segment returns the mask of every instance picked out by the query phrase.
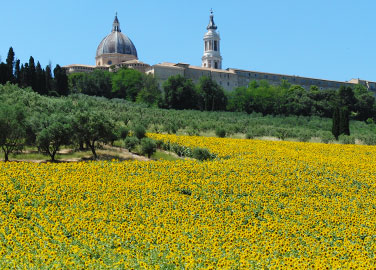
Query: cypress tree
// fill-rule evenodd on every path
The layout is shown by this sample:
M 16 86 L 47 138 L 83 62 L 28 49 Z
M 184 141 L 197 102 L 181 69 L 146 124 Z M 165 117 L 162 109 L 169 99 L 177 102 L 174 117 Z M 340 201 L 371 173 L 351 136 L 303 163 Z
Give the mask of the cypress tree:
M 339 132 L 340 136 L 341 134 L 350 135 L 349 120 L 349 111 L 347 107 L 342 107 L 340 110 L 340 115 Z
M 22 64 L 20 70 L 19 83 L 21 87 L 25 87 L 29 86 L 28 73 L 28 64 L 26 63 L 24 64 Z
M 20 77 L 21 73 L 20 70 L 21 72 L 20 65 L 20 61 L 21 60 L 17 59 L 15 65 L 15 83 L 20 84 Z
M 15 54 L 12 47 L 10 47 L 8 53 L 7 59 L 6 60 L 6 64 L 8 69 L 7 74 L 8 79 L 7 81 L 13 82 L 14 80 L 13 72 L 14 70 L 14 66 L 15 60 L 14 62 Z
M 45 87 L 45 73 L 40 64 L 38 60 L 38 62 L 36 68 L 36 90 L 38 93 L 43 95 L 46 94 Z
M 51 91 L 53 87 L 52 86 L 53 81 L 52 76 L 51 66 L 50 64 L 46 66 L 45 73 L 45 89 L 47 95 L 50 91 Z
M 338 107 L 335 107 L 334 110 L 332 120 L 332 133 L 334 137 L 335 137 L 337 141 L 340 134 L 340 112 Z
M 26 86 L 31 86 L 34 91 L 37 91 L 36 80 L 36 71 L 34 58 L 31 56 L 30 56 L 28 68 L 27 72 L 28 74 L 28 85 Z
M 2 62 L 0 64 L 0 84 L 5 84 L 8 80 L 8 68 L 6 64 Z
M 58 65 L 57 64 L 54 70 L 54 77 L 56 88 L 56 92 L 60 95 L 68 95 L 68 78 L 66 74 L 66 71 Z

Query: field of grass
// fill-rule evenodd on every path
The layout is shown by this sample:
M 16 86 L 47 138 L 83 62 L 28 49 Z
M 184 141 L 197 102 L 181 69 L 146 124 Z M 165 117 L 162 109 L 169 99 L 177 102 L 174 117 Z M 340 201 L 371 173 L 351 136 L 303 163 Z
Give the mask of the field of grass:
M 76 163 L 0 163 L 0 257 L 0 268 L 73 269 L 99 269 L 270 269 L 344 269 L 354 268 L 371 269 L 376 267 L 376 200 L 374 196 L 376 187 L 376 147 L 372 146 L 269 141 L 205 137 L 147 134 L 152 138 L 191 147 L 206 148 L 218 157 L 214 160 L 202 162 L 196 160 L 154 161 L 95 161 Z

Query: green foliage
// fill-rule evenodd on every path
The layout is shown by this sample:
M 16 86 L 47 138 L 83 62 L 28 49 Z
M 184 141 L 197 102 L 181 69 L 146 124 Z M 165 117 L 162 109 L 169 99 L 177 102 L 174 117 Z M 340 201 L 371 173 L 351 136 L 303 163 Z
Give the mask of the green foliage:
M 0 146 L 4 153 L 4 160 L 7 161 L 9 160 L 9 154 L 17 150 L 21 150 L 24 145 L 25 132 L 26 124 L 25 119 L 26 117 L 24 108 L 17 104 L 7 105 L 9 104 L 0 103 Z
M 369 145 L 376 145 L 376 135 L 362 135 L 364 136 L 360 136 L 359 138 L 364 144 Z
M 350 113 L 347 107 L 342 107 L 340 110 L 340 117 L 339 130 L 339 134 L 350 135 L 350 130 L 349 113 Z
M 169 134 L 176 134 L 176 133 L 178 129 L 177 125 L 173 122 L 169 122 L 163 125 L 163 131 L 168 133 Z
M 339 142 L 343 144 L 355 144 L 355 137 L 353 136 L 345 135 L 343 134 L 339 136 Z
M 131 136 L 127 137 L 124 141 L 125 148 L 129 150 L 130 151 L 131 151 L 138 145 L 140 141 L 137 137 L 136 137 Z
M 246 138 L 249 139 L 254 139 L 256 137 L 255 133 L 253 129 L 248 129 L 247 133 L 246 134 Z
M 152 139 L 148 138 L 143 138 L 140 143 L 141 145 L 141 150 L 143 155 L 147 154 L 148 156 L 148 158 L 150 158 L 152 154 L 156 152 L 157 146 L 156 142 Z
M 71 119 L 67 117 L 62 114 L 52 114 L 54 115 L 47 116 L 43 124 L 43 128 L 38 131 L 36 138 L 36 145 L 41 152 L 45 154 L 50 156 L 51 161 L 55 161 L 55 155 L 62 145 L 66 145 L 70 143 L 70 137 L 72 130 Z
M 136 137 L 140 140 L 145 137 L 146 131 L 145 127 L 141 125 L 136 125 L 133 129 L 133 133 L 135 137 Z
M 149 105 L 150 106 L 158 106 L 158 105 L 161 101 L 161 91 L 159 87 L 159 85 L 156 79 L 150 74 L 146 75 L 143 75 L 143 85 L 141 90 L 137 95 L 136 101 L 139 103 L 144 103 Z
M 114 97 L 126 99 L 131 101 L 135 101 L 138 94 L 143 87 L 143 77 L 142 73 L 136 70 L 132 69 L 120 69 L 113 75 L 112 80 L 112 89 Z
M 124 139 L 122 140 L 126 139 L 129 134 L 130 131 L 128 127 L 122 126 L 121 125 L 118 129 L 118 138 L 120 139 Z
M 226 137 L 226 130 L 224 128 L 220 127 L 218 127 L 215 131 L 216 136 L 222 138 Z
M 325 131 L 321 131 L 323 132 L 320 132 L 319 136 L 322 142 L 327 144 L 335 140 L 336 139 L 331 132 Z
M 355 95 L 353 89 L 349 86 L 344 86 L 344 85 L 340 87 L 338 91 L 338 100 L 339 104 L 337 104 L 341 107 L 345 107 L 349 109 L 351 111 L 353 111 L 355 107 L 356 101 Z
M 197 93 L 199 108 L 200 110 L 211 111 L 217 111 L 226 109 L 227 102 L 227 98 L 222 87 L 219 86 L 214 80 L 209 77 L 205 76 L 201 77 L 197 86 Z
M 81 140 L 87 144 L 90 148 L 93 154 L 94 159 L 96 159 L 97 155 L 95 150 L 97 142 L 101 142 L 105 143 L 110 141 L 113 136 L 114 124 L 109 115 L 102 112 L 96 111 L 92 108 L 86 107 L 85 110 L 76 112 L 74 116 L 72 126 L 78 142 Z
M 163 106 L 169 109 L 176 109 L 180 110 L 187 109 L 196 109 L 197 99 L 197 95 L 195 91 L 195 87 L 192 81 L 180 75 L 175 76 L 171 76 L 168 80 L 163 83 L 164 94 L 163 101 Z
M 192 157 L 196 159 L 201 161 L 208 160 L 212 159 L 212 157 L 210 153 L 207 149 L 203 148 L 194 148 Z
M 298 134 L 298 140 L 302 142 L 308 142 L 312 137 L 312 135 L 310 131 L 306 130 L 301 130 Z
M 289 137 L 290 134 L 288 133 L 290 133 L 288 129 L 284 128 L 278 128 L 277 131 L 277 138 L 281 140 L 284 140 Z
M 56 91 L 59 95 L 64 96 L 68 95 L 69 91 L 68 86 L 68 78 L 66 74 L 66 71 L 58 65 L 57 64 L 54 70 L 54 75 L 56 86 Z M 34 87 L 33 88 L 34 90 Z
M 112 93 L 112 78 L 110 72 L 101 70 L 94 70 L 93 72 L 87 73 L 76 73 L 70 74 L 68 78 L 69 80 L 69 88 L 71 93 L 80 93 L 89 95 L 94 96 L 104 96 L 102 97 L 112 98 L 113 94 Z

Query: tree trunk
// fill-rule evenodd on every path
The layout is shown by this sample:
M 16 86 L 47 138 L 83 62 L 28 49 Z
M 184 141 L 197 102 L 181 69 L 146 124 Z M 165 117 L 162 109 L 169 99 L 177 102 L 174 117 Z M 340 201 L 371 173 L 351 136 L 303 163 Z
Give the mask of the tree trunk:
M 9 161 L 8 152 L 6 151 L 4 151 L 4 161 L 7 162 Z
M 79 143 L 79 150 L 82 151 L 84 150 L 84 142 L 80 140 Z
M 97 155 L 95 149 L 95 141 L 92 142 L 94 143 L 89 143 L 89 146 L 92 152 L 94 160 L 95 159 L 97 159 Z
M 51 160 L 53 162 L 55 162 L 55 158 L 56 152 L 55 151 L 50 154 Z

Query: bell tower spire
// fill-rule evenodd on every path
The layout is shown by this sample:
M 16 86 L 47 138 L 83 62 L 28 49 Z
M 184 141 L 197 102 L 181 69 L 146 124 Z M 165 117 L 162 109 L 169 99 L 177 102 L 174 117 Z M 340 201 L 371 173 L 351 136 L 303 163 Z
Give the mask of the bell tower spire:
M 213 11 L 211 8 L 210 14 L 210 18 L 209 23 L 207 27 L 208 32 L 204 35 L 204 54 L 202 58 L 202 67 L 210 68 L 215 69 L 222 69 L 222 57 L 220 53 L 220 36 L 218 32 L 217 34 L 217 27 L 215 23 L 214 22 L 214 18 Z

